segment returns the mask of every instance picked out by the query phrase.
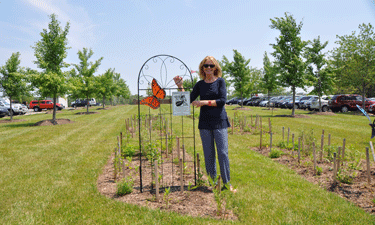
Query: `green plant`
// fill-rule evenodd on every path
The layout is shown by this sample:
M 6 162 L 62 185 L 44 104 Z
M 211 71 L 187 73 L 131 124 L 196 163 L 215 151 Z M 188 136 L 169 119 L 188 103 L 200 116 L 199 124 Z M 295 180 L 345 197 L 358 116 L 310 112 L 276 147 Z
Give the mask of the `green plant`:
M 317 166 L 316 169 L 316 174 L 319 176 L 322 174 L 323 170 L 321 167 Z
M 284 153 L 283 151 L 276 149 L 272 149 L 270 153 L 269 152 L 269 157 L 272 158 L 277 158 L 282 157 L 280 156 L 284 154 Z
M 160 158 L 160 154 L 159 150 L 156 145 L 156 144 L 149 142 L 145 145 L 145 152 L 144 154 L 149 161 L 153 164 L 154 161 Z
M 126 145 L 126 146 L 122 148 L 122 154 L 124 157 L 128 156 L 132 157 L 134 156 L 136 151 L 136 147 L 134 145 L 130 144 Z
M 117 185 L 117 190 L 116 194 L 120 196 L 126 195 L 127 194 L 132 193 L 133 189 L 133 182 L 132 178 L 127 178 L 129 179 L 122 179 L 122 181 L 118 182 Z
M 163 200 L 166 204 L 166 207 L 170 207 L 169 206 L 170 197 L 169 199 L 170 191 L 170 187 L 166 188 L 165 187 L 165 191 L 163 196 Z
M 337 172 L 337 177 L 336 175 L 337 180 L 338 180 L 343 183 L 350 184 L 352 184 L 353 180 L 353 175 L 355 175 L 355 174 L 354 172 L 351 176 L 348 172 L 348 171 L 342 168 Z

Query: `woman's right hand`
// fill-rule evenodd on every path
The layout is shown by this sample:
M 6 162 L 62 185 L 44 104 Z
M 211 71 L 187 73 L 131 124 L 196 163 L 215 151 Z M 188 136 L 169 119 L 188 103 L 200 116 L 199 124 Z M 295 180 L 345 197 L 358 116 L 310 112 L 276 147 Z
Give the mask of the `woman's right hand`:
M 172 79 L 174 80 L 176 85 L 180 88 L 182 88 L 183 82 L 183 78 L 177 75 L 178 76 L 176 76 Z

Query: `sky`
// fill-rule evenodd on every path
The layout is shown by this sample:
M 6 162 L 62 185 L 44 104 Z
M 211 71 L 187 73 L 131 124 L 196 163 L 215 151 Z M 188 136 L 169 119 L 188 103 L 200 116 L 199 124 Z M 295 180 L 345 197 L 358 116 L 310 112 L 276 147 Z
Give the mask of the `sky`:
M 101 64 L 95 75 L 103 74 L 109 68 L 115 69 L 127 83 L 132 94 L 138 94 L 138 76 L 143 65 L 147 60 L 156 55 L 165 54 L 178 58 L 191 70 L 197 70 L 199 64 L 204 57 L 210 55 L 221 61 L 224 55 L 231 61 L 233 60 L 233 50 L 237 50 L 247 59 L 251 60 L 249 65 L 259 69 L 263 67 L 263 56 L 266 51 L 269 55 L 273 50 L 271 44 L 275 44 L 279 31 L 270 28 L 271 23 L 270 19 L 283 17 L 286 12 L 292 14 L 296 21 L 303 23 L 301 34 L 303 40 L 312 40 L 320 36 L 321 41 L 328 41 L 326 52 L 336 47 L 337 36 L 349 35 L 354 31 L 358 31 L 358 26 L 363 23 L 374 25 L 375 13 L 374 0 L 214 0 L 73 0 L 0 0 L 0 66 L 4 65 L 13 52 L 21 52 L 21 66 L 36 69 L 34 51 L 35 43 L 41 40 L 40 32 L 47 28 L 50 21 L 49 15 L 55 13 L 63 28 L 69 22 L 68 46 L 70 46 L 66 62 L 72 64 L 79 64 L 77 52 L 86 48 L 91 48 L 95 54 L 89 60 L 94 61 L 103 57 Z M 173 74 L 169 72 L 168 77 L 172 78 Z

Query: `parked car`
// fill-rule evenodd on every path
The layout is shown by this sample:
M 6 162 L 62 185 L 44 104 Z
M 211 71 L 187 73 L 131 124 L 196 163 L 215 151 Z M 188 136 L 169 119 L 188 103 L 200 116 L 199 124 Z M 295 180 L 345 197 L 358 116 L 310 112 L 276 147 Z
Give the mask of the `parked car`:
M 235 97 L 229 100 L 227 100 L 226 104 L 230 105 L 237 104 L 237 100 L 240 98 L 237 97 Z
M 308 95 L 310 96 L 306 96 L 302 98 L 304 100 L 300 100 L 299 103 L 299 108 L 302 109 L 307 109 L 308 107 L 308 106 L 307 102 L 311 100 L 309 99 L 315 98 L 313 97 L 318 97 L 314 95 L 315 96 Z
M 304 108 L 309 110 L 312 111 L 311 107 L 311 103 L 314 101 L 318 101 L 319 97 L 320 96 L 312 96 L 311 98 L 305 101 L 304 102 Z
M 327 112 L 329 110 L 329 106 L 328 103 L 330 98 L 327 96 L 322 96 L 321 99 L 321 106 L 322 112 Z M 313 110 L 319 110 L 319 98 L 316 99 L 312 101 L 311 102 L 310 109 Z
M 246 105 L 251 106 L 255 105 L 254 104 L 254 101 L 256 101 L 261 97 L 257 96 L 253 96 L 249 101 L 247 101 Z
M 291 97 L 291 98 L 286 104 L 286 108 L 291 109 L 293 108 L 293 97 Z M 295 96 L 295 100 L 294 107 L 295 109 L 299 109 L 298 108 L 297 102 L 299 102 L 299 100 L 303 97 L 301 96 Z
M 42 109 L 53 109 L 54 104 L 53 103 L 51 100 L 32 100 L 29 105 L 29 109 L 33 109 L 35 112 L 42 111 Z M 58 110 L 62 110 L 64 108 L 58 103 L 56 103 L 56 107 Z
M 21 104 L 17 103 L 12 103 L 12 109 L 13 113 L 11 114 L 16 115 L 23 113 L 22 112 L 22 108 Z M 9 103 L 4 101 L 0 101 L 0 106 L 7 108 L 7 109 L 10 115 L 11 108 L 10 110 L 10 105 Z
M 241 98 L 237 100 L 237 104 L 239 105 L 243 104 L 241 105 L 246 105 L 242 103 L 246 100 L 247 100 L 247 98 L 243 98 L 242 100 Z
M 84 99 L 77 99 L 77 100 L 71 103 L 71 107 L 83 107 L 87 106 L 87 101 Z M 90 107 L 90 104 L 89 105 Z
M 0 118 L 5 117 L 3 116 L 8 116 L 9 114 L 9 112 L 7 108 L 3 106 L 0 106 Z
M 370 105 L 375 104 L 375 101 L 371 101 L 367 99 L 365 99 L 365 107 L 363 107 L 362 102 L 362 96 L 354 94 L 354 95 L 345 94 L 342 94 L 338 95 L 334 95 L 329 101 L 329 108 L 334 112 L 342 111 L 341 112 L 355 111 L 359 109 L 355 106 L 357 105 L 361 106 L 363 108 L 368 109 Z

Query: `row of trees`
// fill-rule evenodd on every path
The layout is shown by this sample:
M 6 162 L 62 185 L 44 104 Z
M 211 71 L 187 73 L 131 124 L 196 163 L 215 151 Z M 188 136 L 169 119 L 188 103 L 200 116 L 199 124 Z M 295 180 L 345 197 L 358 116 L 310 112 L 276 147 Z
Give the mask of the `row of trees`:
M 274 51 L 270 53 L 274 59 L 273 63 L 269 58 L 267 52 L 264 53 L 263 62 L 263 68 L 260 69 L 249 67 L 250 59 L 246 60 L 237 50 L 234 50 L 234 60 L 230 62 L 225 55 L 220 63 L 223 69 L 224 75 L 228 85 L 233 85 L 234 89 L 234 95 L 242 98 L 249 97 L 254 94 L 261 93 L 275 94 L 279 93 L 286 87 L 290 88 L 293 96 L 293 102 L 295 102 L 296 90 L 298 88 L 306 89 L 308 87 L 314 87 L 310 94 L 315 94 L 319 96 L 338 93 L 361 93 L 364 101 L 366 96 L 375 95 L 375 64 L 373 63 L 375 59 L 375 41 L 374 30 L 371 24 L 363 24 L 359 25 L 360 31 L 358 35 L 354 30 L 351 35 L 337 36 L 338 41 L 334 42 L 339 45 L 331 51 L 323 52 L 329 41 L 321 42 L 319 35 L 314 41 L 303 41 L 300 35 L 303 23 L 297 23 L 291 14 L 285 13 L 285 17 L 271 19 L 270 29 L 275 29 L 280 31 L 280 35 L 276 38 L 276 43 L 271 45 Z M 295 113 L 293 107 L 292 117 Z
M 56 118 L 56 100 L 58 96 L 62 96 L 69 94 L 71 98 L 86 98 L 87 102 L 91 97 L 103 98 L 103 107 L 106 98 L 111 98 L 114 96 L 121 96 L 127 99 L 130 95 L 130 91 L 126 83 L 114 69 L 110 68 L 103 74 L 96 76 L 93 75 L 98 69 L 104 57 L 102 57 L 94 62 L 89 61 L 94 54 L 91 49 L 83 48 L 83 50 L 78 52 L 79 64 L 72 64 L 73 68 L 69 69 L 70 65 L 64 61 L 67 56 L 68 44 L 67 36 L 69 31 L 69 24 L 68 22 L 63 30 L 54 13 L 50 17 L 51 21 L 46 29 L 41 32 L 42 39 L 33 46 L 35 56 L 37 60 L 34 62 L 41 71 L 20 67 L 20 52 L 13 53 L 4 66 L 0 67 L 0 84 L 4 95 L 9 97 L 11 105 L 13 99 L 19 99 L 23 96 L 31 96 L 31 91 L 37 88 L 37 93 L 42 97 L 52 97 L 54 103 L 53 116 L 52 121 L 55 122 Z M 87 105 L 87 113 L 90 109 Z

